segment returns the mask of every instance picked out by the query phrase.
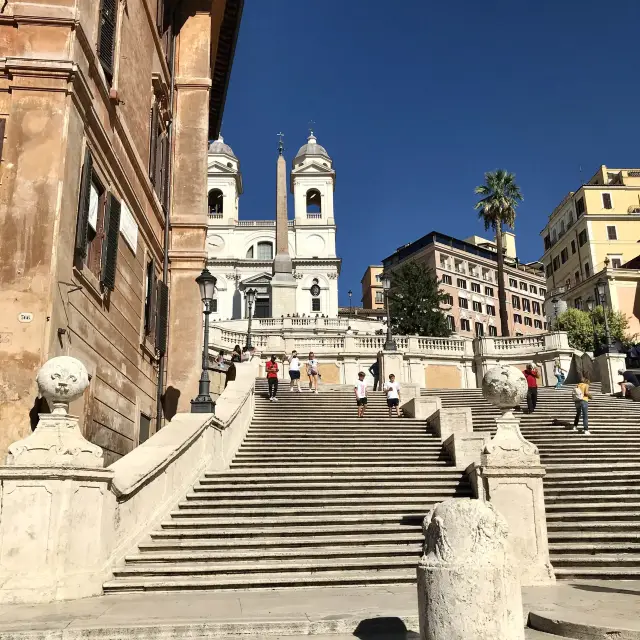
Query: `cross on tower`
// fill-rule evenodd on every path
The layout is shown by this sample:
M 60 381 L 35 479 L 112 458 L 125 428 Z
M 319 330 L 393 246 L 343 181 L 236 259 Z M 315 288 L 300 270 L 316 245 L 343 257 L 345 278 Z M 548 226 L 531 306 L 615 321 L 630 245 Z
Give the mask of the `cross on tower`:
M 314 120 L 310 120 L 308 123 L 309 127 L 309 131 L 310 135 L 313 135 L 313 128 L 316 123 Z

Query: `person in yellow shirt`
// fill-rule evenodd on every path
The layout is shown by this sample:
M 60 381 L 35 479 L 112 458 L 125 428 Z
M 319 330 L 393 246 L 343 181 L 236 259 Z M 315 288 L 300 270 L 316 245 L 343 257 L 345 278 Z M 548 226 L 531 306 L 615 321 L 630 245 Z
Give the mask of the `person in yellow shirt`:
M 585 435 L 590 435 L 588 424 L 588 402 L 590 398 L 589 389 L 590 382 L 588 378 L 582 377 L 581 381 L 575 388 L 573 392 L 573 397 L 576 408 L 573 430 L 578 430 L 577 426 L 581 416 L 582 416 L 582 423 L 583 427 L 582 432 Z

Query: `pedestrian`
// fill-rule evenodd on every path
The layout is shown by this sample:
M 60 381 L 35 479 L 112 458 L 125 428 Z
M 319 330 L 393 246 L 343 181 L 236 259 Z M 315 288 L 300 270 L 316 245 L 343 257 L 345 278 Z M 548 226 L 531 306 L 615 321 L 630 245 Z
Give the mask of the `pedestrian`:
M 276 396 L 278 387 L 278 373 L 279 369 L 278 364 L 276 361 L 276 356 L 272 355 L 270 360 L 266 364 L 268 388 L 269 400 L 273 402 L 278 400 Z
M 554 366 L 553 373 L 557 380 L 557 384 L 555 385 L 555 389 L 559 389 L 564 384 L 566 377 L 566 372 L 561 368 L 560 359 L 556 358 L 554 362 Z
M 224 354 L 225 354 L 224 350 L 220 350 L 218 357 L 216 361 L 218 365 L 224 365 L 225 363 L 224 358 Z
M 308 360 L 306 364 L 307 373 L 309 380 L 309 388 L 312 393 L 318 393 L 318 389 L 317 387 L 318 383 L 319 367 L 318 362 L 313 352 L 310 352 Z
M 622 368 L 618 370 L 618 374 L 623 377 L 623 381 L 619 383 L 621 388 L 621 398 L 630 397 L 630 393 L 633 388 L 640 386 L 640 382 L 635 374 Z
M 390 419 L 394 410 L 397 418 L 399 415 L 400 387 L 399 383 L 395 381 L 395 374 L 389 374 L 389 381 L 384 386 L 384 390 L 387 395 L 387 404 L 389 412 Z
M 231 355 L 231 362 L 234 363 L 238 362 L 238 363 L 242 361 L 242 356 L 241 349 L 239 345 L 235 345 L 235 346 Z
M 581 432 L 585 435 L 590 435 L 588 423 L 588 400 L 592 397 L 589 393 L 589 386 L 590 382 L 588 378 L 582 377 L 581 382 L 577 384 L 573 391 L 573 397 L 576 408 L 576 414 L 574 420 L 573 430 L 577 431 L 578 430 L 577 426 L 581 415 L 583 428 Z
M 537 381 L 540 377 L 538 372 L 534 367 L 534 365 L 530 363 L 523 372 L 527 381 L 528 390 L 527 391 L 527 406 L 529 414 L 533 414 L 537 404 L 537 396 L 538 390 Z
M 369 367 L 369 371 L 373 377 L 374 381 L 373 387 L 373 391 L 377 391 L 379 384 L 380 380 L 379 376 L 380 372 L 379 359 L 377 358 L 375 362 Z
M 246 346 L 242 348 L 242 353 L 241 360 L 242 362 L 246 362 L 251 360 L 251 353 L 248 347 Z
M 288 360 L 289 364 L 290 390 L 292 393 L 294 389 L 294 385 L 297 386 L 298 393 L 301 393 L 300 380 L 300 361 L 297 354 L 297 350 L 293 350 L 291 355 Z
M 358 373 L 358 380 L 355 385 L 354 390 L 359 418 L 363 418 L 366 409 L 367 403 L 367 385 L 364 379 L 366 374 L 362 371 Z

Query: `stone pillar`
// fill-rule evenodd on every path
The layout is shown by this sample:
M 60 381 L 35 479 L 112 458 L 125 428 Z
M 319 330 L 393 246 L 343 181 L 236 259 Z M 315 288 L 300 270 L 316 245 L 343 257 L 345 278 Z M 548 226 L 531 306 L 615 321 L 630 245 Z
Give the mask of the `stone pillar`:
M 404 367 L 403 366 L 403 354 L 398 351 L 383 351 L 381 358 L 381 380 L 383 383 L 388 380 L 388 376 L 393 373 L 396 377 L 396 381 L 401 383 L 405 382 L 403 374 Z
M 619 353 L 604 353 L 595 358 L 595 363 L 599 370 L 602 389 L 602 393 L 608 394 L 612 394 L 620 391 L 619 382 L 623 380 L 618 371 L 620 369 L 626 369 L 626 363 L 625 354 Z
M 510 527 L 510 538 L 523 586 L 550 584 L 556 581 L 549 557 L 543 484 L 545 470 L 541 465 L 537 447 L 522 436 L 519 427 L 519 421 L 512 412 L 512 408 L 519 405 L 526 394 L 527 386 L 523 373 L 511 366 L 498 366 L 488 371 L 483 380 L 483 394 L 489 402 L 503 410 L 503 415 L 496 419 L 497 429 L 495 436 L 484 448 L 478 473 L 482 488 L 481 494 L 496 507 L 505 518 Z
M 452 434 L 465 434 L 473 432 L 473 424 L 471 408 L 467 407 L 456 407 L 452 408 L 439 408 L 430 418 L 429 423 L 435 435 L 439 437 L 443 442 L 449 438 Z
M 171 270 L 170 283 L 169 340 L 167 364 L 167 387 L 172 387 L 179 395 L 177 411 L 190 411 L 190 400 L 198 394 L 203 338 L 203 309 L 195 278 L 201 273 L 206 261 L 205 241 L 207 228 L 207 144 L 208 140 L 211 49 L 211 3 L 204 0 L 188 0 L 183 8 L 184 18 L 176 42 L 173 164 L 172 175 L 170 266 Z
M 442 502 L 426 517 L 423 526 L 425 535 L 424 550 L 417 569 L 420 633 L 420 640 L 525 640 L 520 585 L 509 554 L 507 523 L 492 505 L 476 500 L 455 498 Z
M 68 415 L 68 403 L 81 395 L 88 385 L 88 374 L 83 364 L 73 358 L 62 356 L 50 360 L 40 369 L 37 379 L 39 390 L 53 409 L 52 414 L 41 414 L 37 429 L 26 438 L 11 445 L 5 466 L 0 467 L 1 496 L 0 507 L 0 602 L 9 603 L 43 602 L 92 596 L 101 594 L 109 542 L 109 525 L 114 518 L 110 489 L 114 472 L 103 468 L 103 454 L 100 448 L 84 439 L 80 431 L 77 417 Z

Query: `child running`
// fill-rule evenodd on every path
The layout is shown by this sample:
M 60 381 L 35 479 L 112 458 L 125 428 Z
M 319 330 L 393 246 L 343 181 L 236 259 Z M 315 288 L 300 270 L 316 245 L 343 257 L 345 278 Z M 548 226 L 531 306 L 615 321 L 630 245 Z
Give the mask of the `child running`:
M 359 418 L 363 418 L 366 409 L 367 403 L 367 385 L 364 379 L 366 374 L 362 371 L 358 373 L 358 380 L 355 385 L 354 390 Z
M 309 388 L 312 393 L 315 391 L 316 395 L 318 392 L 318 375 L 319 371 L 318 366 L 318 362 L 315 358 L 314 353 L 310 351 L 309 358 L 306 364 L 307 373 L 309 380 Z
M 389 417 L 391 418 L 394 410 L 396 417 L 399 417 L 400 384 L 395 381 L 395 374 L 389 374 L 389 381 L 384 386 L 384 390 L 387 395 L 387 404 L 389 411 Z
M 297 386 L 297 391 L 301 394 L 300 379 L 300 361 L 297 355 L 297 351 L 293 350 L 291 355 L 288 361 L 289 363 L 290 391 L 293 392 L 294 388 L 294 385 Z

